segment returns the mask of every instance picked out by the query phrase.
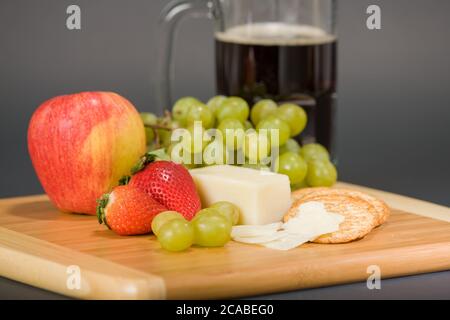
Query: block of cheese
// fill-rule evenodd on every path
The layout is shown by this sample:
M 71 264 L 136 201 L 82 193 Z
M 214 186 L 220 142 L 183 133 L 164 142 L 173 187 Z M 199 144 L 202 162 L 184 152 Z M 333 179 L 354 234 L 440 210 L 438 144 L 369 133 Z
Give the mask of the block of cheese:
M 204 208 L 218 201 L 228 201 L 233 203 L 239 207 L 241 211 L 240 224 L 247 224 L 258 225 L 271 223 L 280 221 L 291 205 L 290 188 L 289 178 L 285 175 L 264 171 L 228 165 L 218 165 L 189 170 L 194 180 Z

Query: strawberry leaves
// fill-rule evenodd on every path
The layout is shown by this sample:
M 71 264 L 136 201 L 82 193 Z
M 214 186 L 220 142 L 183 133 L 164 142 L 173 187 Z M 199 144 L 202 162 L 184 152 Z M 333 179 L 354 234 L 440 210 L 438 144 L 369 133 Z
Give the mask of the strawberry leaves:
M 100 199 L 97 200 L 96 214 L 98 219 L 99 224 L 105 224 L 109 227 L 106 221 L 105 213 L 105 209 L 108 203 L 110 194 L 108 193 L 103 195 L 102 195 Z
M 127 175 L 122 177 L 119 181 L 119 185 L 127 185 L 131 179 L 131 176 L 134 175 L 142 170 L 149 164 L 155 161 L 163 160 L 168 161 L 170 161 L 170 157 L 168 156 L 163 148 L 155 150 L 145 153 L 131 169 L 131 171 L 130 169 L 131 175 Z
M 150 152 L 149 152 L 140 158 L 136 165 L 131 168 L 131 174 L 133 175 L 142 170 L 146 167 L 146 165 L 150 163 L 155 161 L 156 157 L 157 156 Z

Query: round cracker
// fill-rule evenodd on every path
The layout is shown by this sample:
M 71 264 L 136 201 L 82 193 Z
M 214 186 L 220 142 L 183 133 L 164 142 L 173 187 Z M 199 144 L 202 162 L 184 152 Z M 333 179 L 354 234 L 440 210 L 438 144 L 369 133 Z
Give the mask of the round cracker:
M 354 190 L 338 188 L 333 189 L 331 188 L 324 190 L 323 187 L 321 191 L 317 189 L 313 191 L 304 194 L 301 198 L 303 200 L 318 196 L 337 195 L 346 195 L 366 201 L 370 206 L 366 209 L 370 212 L 375 215 L 376 225 L 377 227 L 386 221 L 390 213 L 389 207 L 382 201 L 372 196 L 362 192 Z
M 343 243 L 353 241 L 362 238 L 370 232 L 376 225 L 376 216 L 367 209 L 371 206 L 367 202 L 359 198 L 350 196 L 345 194 L 332 194 L 328 195 L 318 195 L 315 197 L 312 196 L 298 200 L 295 202 L 284 218 L 285 221 L 298 214 L 298 208 L 301 204 L 312 201 L 318 201 L 324 203 L 327 211 L 339 214 L 344 216 L 344 220 L 340 225 L 338 231 L 329 234 L 323 235 L 314 240 L 315 243 Z
M 295 191 L 291 193 L 291 198 L 294 203 L 297 200 L 299 200 L 305 196 L 311 193 L 313 193 L 317 191 L 328 190 L 332 189 L 328 187 L 309 187 L 307 188 L 302 188 Z

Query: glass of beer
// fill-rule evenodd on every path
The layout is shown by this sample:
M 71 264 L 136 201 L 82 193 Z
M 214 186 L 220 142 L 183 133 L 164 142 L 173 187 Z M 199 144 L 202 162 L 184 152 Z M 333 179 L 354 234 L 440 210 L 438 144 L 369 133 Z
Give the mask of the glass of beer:
M 171 103 L 170 89 L 171 71 L 171 52 L 175 27 L 180 19 L 186 15 L 197 16 L 205 16 L 215 20 L 215 49 L 217 94 L 242 97 L 251 105 L 262 99 L 272 99 L 279 103 L 291 102 L 299 104 L 308 112 L 308 125 L 300 137 L 301 143 L 317 142 L 323 144 L 334 155 L 334 132 L 336 93 L 336 51 L 337 41 L 335 23 L 336 3 L 332 0 L 210 0 L 174 1 L 164 11 L 162 17 L 162 39 L 159 57 L 159 86 L 160 104 L 163 109 Z

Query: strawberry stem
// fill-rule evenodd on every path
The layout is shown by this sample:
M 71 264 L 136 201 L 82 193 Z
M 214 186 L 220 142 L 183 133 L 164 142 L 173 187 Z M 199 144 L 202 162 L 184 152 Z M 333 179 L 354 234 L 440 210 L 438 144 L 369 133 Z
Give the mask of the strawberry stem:
M 148 152 L 144 154 L 132 168 L 130 171 L 132 175 L 126 175 L 121 178 L 118 182 L 119 185 L 127 185 L 130 181 L 133 175 L 144 169 L 147 165 L 155 161 L 159 160 L 163 160 L 170 161 L 170 157 L 165 153 L 164 149 L 156 149 L 158 150 L 153 150 Z
M 131 174 L 133 175 L 144 169 L 146 166 L 146 165 L 155 161 L 157 157 L 154 153 L 150 152 L 148 152 L 142 156 L 139 160 L 137 164 L 131 169 Z
M 131 178 L 131 176 L 129 175 L 125 175 L 127 176 L 124 176 L 120 179 L 118 183 L 120 186 L 125 185 L 127 185 L 129 182 Z
M 108 193 L 103 195 L 102 195 L 100 199 L 97 200 L 97 203 L 96 212 L 99 224 L 104 224 L 109 227 L 107 223 L 105 213 L 105 209 L 108 203 L 110 194 Z

